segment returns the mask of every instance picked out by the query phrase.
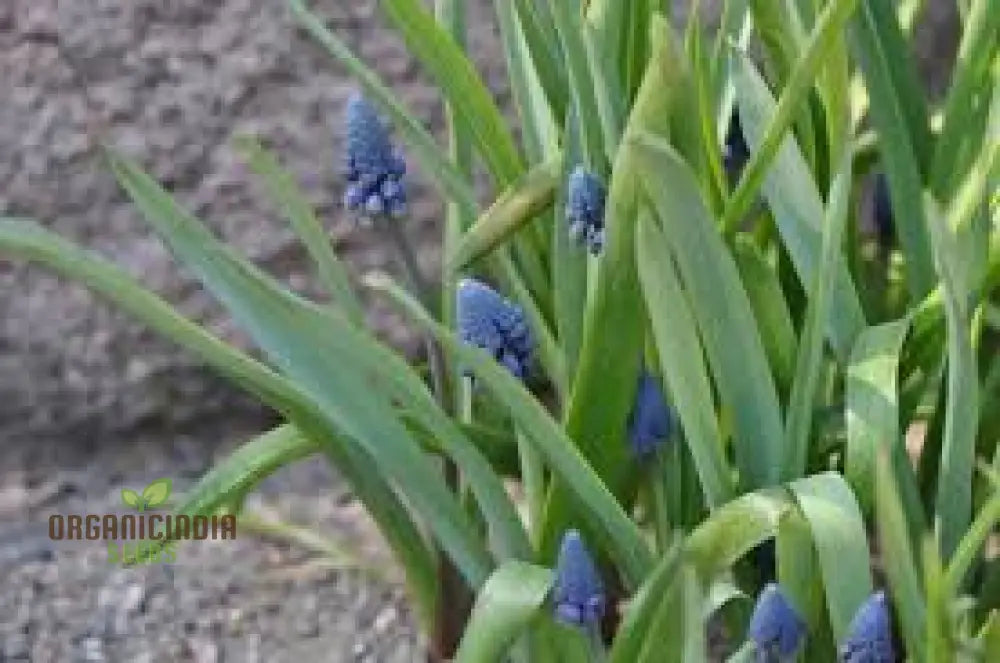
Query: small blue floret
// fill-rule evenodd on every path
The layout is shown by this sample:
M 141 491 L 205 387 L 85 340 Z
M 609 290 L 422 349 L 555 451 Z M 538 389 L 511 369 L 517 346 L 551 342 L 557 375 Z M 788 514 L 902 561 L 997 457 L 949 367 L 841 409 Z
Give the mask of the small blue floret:
M 605 241 L 605 214 L 606 190 L 601 180 L 582 166 L 578 166 L 570 175 L 567 187 L 566 218 L 568 222 L 570 236 L 575 241 L 584 243 L 593 255 L 598 255 L 603 249 Z
M 805 624 L 777 585 L 772 583 L 766 586 L 759 597 L 749 625 L 748 636 L 755 645 L 757 663 L 782 663 L 793 660 L 805 636 Z
M 890 615 L 886 597 L 883 591 L 878 591 L 870 596 L 855 614 L 850 625 L 848 638 L 840 651 L 840 660 L 844 663 L 892 663 L 896 662 Z
M 644 370 L 640 376 L 634 404 L 629 420 L 628 437 L 633 454 L 636 458 L 643 458 L 653 453 L 672 436 L 674 425 L 674 417 L 663 393 L 658 379 Z
M 570 530 L 564 535 L 558 557 L 553 597 L 556 617 L 562 622 L 578 626 L 593 627 L 599 624 L 604 614 L 605 606 L 605 597 L 602 582 L 595 565 L 578 531 Z
M 463 343 L 484 349 L 516 377 L 523 379 L 528 375 L 534 346 L 532 334 L 522 309 L 508 301 L 487 285 L 473 279 L 463 279 L 458 285 L 456 297 L 456 314 L 459 333 Z
M 392 146 L 388 126 L 384 123 L 373 106 L 359 93 L 355 92 L 348 100 L 346 114 L 347 138 L 345 168 L 346 187 L 343 201 L 347 209 L 372 217 L 385 215 L 398 217 L 405 213 L 407 208 L 406 190 L 402 179 L 406 172 L 406 165 L 401 153 Z

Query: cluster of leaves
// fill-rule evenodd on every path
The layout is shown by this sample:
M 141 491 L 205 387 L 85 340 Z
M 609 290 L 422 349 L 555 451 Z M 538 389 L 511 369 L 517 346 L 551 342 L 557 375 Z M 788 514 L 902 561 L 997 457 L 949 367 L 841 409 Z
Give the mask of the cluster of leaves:
M 441 287 L 429 289 L 414 271 L 409 292 L 382 275 L 364 281 L 396 302 L 427 338 L 430 378 L 367 333 L 355 288 L 304 196 L 273 156 L 251 137 L 237 144 L 305 245 L 330 301 L 309 302 L 221 243 L 133 162 L 112 153 L 110 165 L 151 226 L 255 341 L 263 362 L 224 344 L 103 260 L 22 219 L 0 220 L 0 251 L 49 266 L 105 296 L 280 412 L 287 423 L 246 444 L 190 492 L 181 512 L 206 513 L 235 504 L 269 472 L 312 453 L 325 454 L 368 509 L 403 567 L 414 605 L 430 631 L 455 602 L 442 578 L 451 568 L 477 597 L 455 657 L 459 661 L 523 660 L 706 661 L 706 622 L 715 622 L 733 637 L 732 659 L 887 661 L 898 654 L 915 661 L 1000 660 L 1000 561 L 989 543 L 1000 515 L 1000 362 L 995 361 L 1000 314 L 991 300 L 1000 278 L 1000 219 L 994 206 L 1000 147 L 1000 2 L 962 1 L 963 29 L 950 88 L 940 105 L 927 100 L 909 50 L 921 3 L 874 0 L 726 0 L 717 29 L 703 27 L 696 4 L 679 30 L 654 0 L 498 0 L 494 3 L 520 129 L 520 145 L 464 50 L 464 1 L 437 0 L 433 14 L 418 0 L 379 0 L 385 15 L 441 90 L 449 121 L 449 146 L 441 146 L 386 85 L 299 0 L 289 0 L 298 23 L 354 77 L 363 91 L 349 111 L 346 206 L 375 216 L 406 258 L 404 165 L 374 109 L 388 118 L 422 171 L 448 200 Z M 866 177 L 877 170 L 885 177 L 877 236 L 867 234 L 859 202 Z M 481 164 L 498 194 L 482 211 L 471 182 Z M 466 305 L 475 327 L 465 325 L 461 282 L 481 289 Z

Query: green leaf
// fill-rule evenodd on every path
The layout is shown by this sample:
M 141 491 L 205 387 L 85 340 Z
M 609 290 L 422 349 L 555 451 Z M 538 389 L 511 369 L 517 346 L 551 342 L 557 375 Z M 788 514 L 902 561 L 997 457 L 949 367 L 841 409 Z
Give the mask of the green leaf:
M 751 239 L 739 233 L 734 240 L 733 255 L 753 311 L 757 326 L 761 331 L 761 338 L 779 391 L 787 394 L 791 387 L 795 369 L 796 350 L 798 343 L 792 318 L 777 273 Z
M 641 653 L 637 660 L 641 663 L 706 663 L 706 630 L 702 615 L 704 599 L 698 576 L 692 564 L 688 563 L 680 565 L 672 584 L 661 601 L 655 620 L 651 625 Z
M 937 265 L 943 288 L 948 336 L 947 398 L 944 423 L 944 433 L 937 487 L 938 491 L 935 506 L 936 525 L 943 560 L 949 561 L 972 517 L 972 485 L 977 429 L 979 418 L 977 361 L 972 343 L 971 316 L 967 303 L 968 282 L 965 271 L 968 265 L 968 258 L 958 245 L 958 237 L 950 219 L 944 218 L 934 200 L 927 194 L 926 203 Z
M 646 641 L 654 636 L 651 629 L 658 611 L 675 579 L 682 558 L 680 545 L 674 544 L 661 558 L 629 602 L 614 640 L 609 656 L 609 663 L 631 663 L 637 660 Z
M 548 569 L 520 562 L 511 561 L 500 566 L 485 583 L 480 591 L 454 660 L 458 663 L 492 663 L 501 659 L 513 640 L 525 630 L 535 615 L 543 605 L 553 580 L 553 573 Z
M 419 0 L 380 0 L 380 6 L 402 36 L 411 54 L 424 65 L 449 102 L 457 120 L 469 131 L 472 140 L 498 185 L 504 187 L 510 185 L 522 174 L 524 167 L 511 134 L 490 92 L 481 79 L 474 66 L 449 33 L 442 29 L 432 15 L 424 8 Z
M 693 175 L 669 144 L 652 136 L 642 135 L 634 139 L 641 176 L 647 194 L 655 207 L 689 297 L 698 304 L 693 309 L 722 403 L 731 410 L 735 427 L 734 449 L 743 485 L 751 489 L 776 484 L 779 479 L 784 455 L 781 420 L 777 394 L 748 299 L 740 283 L 735 264 L 709 215 Z
M 559 47 L 557 31 L 545 4 L 534 0 L 514 0 L 520 25 L 539 81 L 546 94 L 552 114 L 561 119 L 567 111 L 569 104 L 569 91 L 566 73 L 562 67 L 562 56 Z
M 764 181 L 763 192 L 773 213 L 782 241 L 790 256 L 800 283 L 808 290 L 813 287 L 820 272 L 822 255 L 822 221 L 825 217 L 823 199 L 806 162 L 793 137 L 788 135 L 775 152 Z M 765 138 L 765 131 L 770 131 L 778 110 L 765 82 L 749 59 L 735 53 L 732 64 L 742 127 L 750 145 L 759 151 Z M 833 279 L 829 314 L 825 316 L 824 330 L 838 358 L 846 360 L 856 336 L 866 325 L 861 303 L 844 259 L 838 255 Z
M 869 568 L 870 560 L 866 529 L 859 507 L 848 485 L 839 474 L 830 472 L 799 480 L 790 484 L 790 489 L 794 494 L 803 515 L 810 526 L 819 562 L 826 595 L 826 602 L 835 642 L 845 642 L 850 623 L 857 609 L 872 592 L 872 581 Z
M 722 221 L 722 227 L 728 236 L 732 234 L 750 207 L 774 158 L 782 144 L 786 132 L 796 116 L 800 112 L 820 69 L 823 65 L 826 52 L 854 10 L 856 0 L 833 0 L 825 8 L 814 27 L 804 50 L 789 77 L 777 106 L 763 135 L 745 167 L 739 182 L 726 207 Z M 733 66 L 739 66 L 739 61 L 743 56 L 734 49 L 732 55 Z
M 399 100 L 398 94 L 386 85 L 375 72 L 358 59 L 344 42 L 325 27 L 321 19 L 308 10 L 303 0 L 287 0 L 293 17 L 326 51 L 345 67 L 350 74 L 364 89 L 370 100 L 390 116 L 422 167 L 423 172 L 435 183 L 446 196 L 457 204 L 470 216 L 475 216 L 478 208 L 475 195 L 468 180 L 450 161 L 427 129 Z
M 307 395 L 326 421 L 345 433 L 343 438 L 368 454 L 380 472 L 397 484 L 473 588 L 485 580 L 492 562 L 472 523 L 442 482 L 438 471 L 398 419 L 392 416 L 391 405 L 385 396 L 358 389 L 359 380 L 363 380 L 356 356 L 333 345 L 330 332 L 338 316 L 306 302 L 281 287 L 255 267 L 236 258 L 231 250 L 219 243 L 199 221 L 179 208 L 161 188 L 130 161 L 113 155 L 112 162 L 116 175 L 153 227 L 205 285 L 225 305 L 256 342 Z
M 289 171 L 282 167 L 276 156 L 266 149 L 255 136 L 242 136 L 237 139 L 236 148 L 246 160 L 252 171 L 263 178 L 269 194 L 285 215 L 315 264 L 320 281 L 355 324 L 364 324 L 364 313 L 350 283 L 346 269 L 334 252 L 328 236 L 316 216 L 313 208 Z
M 519 230 L 536 219 L 539 214 L 551 206 L 555 192 L 561 181 L 562 161 L 561 156 L 538 166 L 528 172 L 498 198 L 495 202 L 464 235 L 449 259 L 449 269 L 457 271 L 490 252 Z
M 796 372 L 786 417 L 786 444 L 785 477 L 789 479 L 803 475 L 806 471 L 814 406 L 823 355 L 823 322 L 838 313 L 832 305 L 830 293 L 841 257 L 840 249 L 850 203 L 851 157 L 849 150 L 844 153 L 843 162 L 834 180 L 822 233 L 821 254 L 807 307 L 805 327 L 802 334 Z
M 947 569 L 946 584 L 948 592 L 953 595 L 958 595 L 962 585 L 973 566 L 977 557 L 982 550 L 988 538 L 1000 520 L 1000 490 L 997 490 L 981 509 L 974 521 L 959 543 Z
M 594 74 L 591 69 L 584 40 L 583 2 L 579 0 L 547 0 L 556 25 L 565 60 L 565 66 L 569 78 L 571 97 L 580 129 L 579 133 L 585 162 L 591 171 L 604 174 L 606 158 L 601 119 L 596 97 Z
M 383 276 L 369 275 L 366 281 L 369 285 L 391 296 L 413 320 L 433 333 L 438 340 L 458 356 L 463 365 L 467 365 L 496 399 L 504 404 L 524 435 L 543 455 L 552 473 L 561 480 L 582 511 L 589 514 L 590 520 L 583 526 L 601 535 L 593 539 L 604 542 L 605 548 L 620 567 L 627 585 L 634 587 L 639 585 L 652 565 L 649 551 L 639 530 L 567 435 L 538 402 L 525 389 L 523 384 L 497 363 L 492 356 L 481 349 L 464 345 L 448 330 L 439 325 L 414 299 Z
M 47 267 L 86 286 L 162 335 L 195 354 L 210 367 L 295 422 L 314 439 L 322 441 L 322 446 L 376 522 L 403 566 L 420 615 L 425 620 L 430 619 L 436 599 L 436 583 L 433 559 L 415 543 L 423 537 L 412 523 L 408 512 L 382 477 L 370 471 L 372 460 L 363 450 L 335 443 L 336 437 L 305 396 L 292 384 L 255 360 L 219 340 L 202 328 L 180 315 L 165 301 L 138 285 L 125 273 L 94 254 L 76 247 L 32 221 L 0 218 L 0 251 Z
M 719 506 L 733 497 L 735 488 L 726 460 L 722 437 L 716 421 L 711 388 L 695 323 L 696 318 L 676 276 L 668 242 L 645 209 L 640 215 L 636 246 L 639 274 L 664 378 L 669 386 L 684 432 L 684 437 L 695 463 L 707 504 L 711 507 Z
M 915 556 L 907 528 L 906 518 L 888 455 L 883 453 L 877 457 L 875 490 L 876 502 L 876 519 L 880 553 L 888 583 L 891 596 L 900 625 L 907 652 L 913 660 L 923 661 L 926 644 L 924 639 L 926 607 Z
M 729 569 L 734 563 L 763 542 L 776 536 L 780 519 L 785 510 L 792 506 L 786 490 L 777 488 L 770 488 L 741 496 L 718 508 L 690 534 L 686 541 L 688 556 L 703 582 L 708 582 Z
M 845 476 L 850 483 L 864 512 L 870 513 L 874 506 L 876 460 L 880 453 L 892 454 L 895 446 L 903 443 L 899 426 L 899 409 L 897 379 L 900 355 L 910 324 L 909 317 L 867 329 L 859 336 L 847 370 L 846 396 L 847 436 L 845 464 Z
M 121 492 L 123 502 L 127 505 L 140 510 L 143 505 L 140 496 L 134 491 L 125 487 Z
M 922 198 L 924 166 L 930 144 L 930 135 L 925 101 L 896 16 L 890 3 L 862 1 L 851 23 L 852 49 L 863 73 L 871 100 L 869 112 L 879 136 L 880 151 L 889 186 L 897 234 L 906 258 L 907 285 L 914 305 L 934 288 L 934 265 Z
M 142 495 L 145 502 L 148 507 L 154 507 L 164 503 L 168 498 L 171 492 L 172 481 L 168 478 L 162 478 L 153 481 L 143 490 Z
M 989 616 L 980 632 L 979 639 L 982 645 L 983 656 L 983 660 L 1000 660 L 1000 612 L 996 611 L 992 611 Z
M 989 141 L 989 133 L 984 136 L 972 127 L 983 127 L 983 119 L 989 112 L 989 104 L 982 97 L 991 77 L 990 67 L 995 65 L 997 49 L 997 34 L 1000 29 L 1000 3 L 996 0 L 974 0 L 965 19 L 951 88 L 946 101 L 942 128 L 935 145 L 932 184 L 937 197 L 943 200 L 949 199 L 956 184 L 967 170 L 969 158 L 977 153 L 983 140 Z M 972 145 L 974 149 L 966 150 L 967 157 L 964 161 L 960 158 L 963 145 Z

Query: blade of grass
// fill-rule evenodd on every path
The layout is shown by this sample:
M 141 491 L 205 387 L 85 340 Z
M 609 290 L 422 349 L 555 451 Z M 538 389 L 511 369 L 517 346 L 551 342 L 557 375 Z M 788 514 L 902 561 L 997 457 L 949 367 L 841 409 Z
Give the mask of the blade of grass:
M 522 174 L 524 167 L 514 141 L 490 92 L 481 79 L 472 63 L 450 35 L 439 26 L 434 18 L 422 5 L 419 0 L 380 0 L 380 6 L 402 36 L 409 50 L 427 69 L 451 104 L 456 116 L 468 130 L 477 149 L 500 188 L 510 185 Z
M 640 280 L 656 343 L 663 375 L 669 386 L 684 432 L 684 437 L 695 463 L 707 504 L 711 507 L 721 506 L 735 495 L 735 487 L 727 465 L 722 438 L 716 422 L 711 389 L 695 324 L 695 317 L 678 281 L 666 240 L 647 210 L 640 213 L 636 246 Z
M 268 192 L 280 207 L 309 253 L 315 265 L 320 280 L 354 323 L 359 325 L 364 323 L 364 314 L 348 278 L 347 271 L 332 249 L 329 238 L 316 217 L 312 207 L 290 173 L 283 167 L 275 156 L 263 146 L 257 138 L 252 136 L 240 136 L 236 142 L 236 147 L 253 171 L 263 178 Z
M 732 412 L 735 429 L 734 449 L 743 486 L 752 489 L 778 483 L 785 454 L 777 394 L 749 302 L 741 285 L 735 264 L 701 198 L 693 175 L 667 143 L 653 136 L 639 135 L 633 141 L 645 190 L 655 207 L 688 294 L 699 305 L 693 309 L 722 401 Z
M 486 663 L 501 660 L 514 639 L 525 630 L 542 607 L 553 580 L 553 573 L 548 569 L 520 562 L 508 562 L 497 569 L 486 582 L 480 591 L 454 659 L 456 663 Z
M 849 149 L 844 154 L 841 166 L 833 182 L 822 235 L 820 258 L 807 308 L 805 328 L 800 342 L 796 373 L 787 410 L 785 431 L 786 439 L 785 478 L 789 480 L 805 474 L 809 453 L 809 444 L 817 386 L 819 382 L 823 349 L 823 322 L 838 313 L 833 309 L 830 293 L 841 256 L 842 239 L 847 220 L 852 178 L 851 169 L 851 157 Z
M 366 279 L 367 284 L 391 296 L 415 322 L 434 333 L 440 342 L 452 349 L 498 400 L 505 404 L 527 439 L 532 442 L 543 456 L 554 475 L 558 476 L 576 500 L 592 517 L 587 528 L 600 532 L 601 536 L 594 539 L 603 542 L 607 550 L 620 566 L 627 584 L 632 587 L 638 586 L 652 565 L 650 554 L 637 526 L 633 523 L 573 443 L 539 403 L 525 389 L 523 385 L 483 350 L 463 345 L 452 332 L 442 327 L 409 295 L 396 286 L 383 275 L 369 275 Z
M 198 356 L 208 365 L 290 419 L 331 458 L 380 528 L 406 572 L 407 580 L 422 620 L 430 625 L 436 603 L 435 565 L 419 531 L 415 528 L 406 509 L 380 474 L 369 472 L 373 461 L 363 452 L 342 441 L 339 432 L 330 428 L 308 400 L 295 386 L 260 363 L 222 342 L 194 323 L 181 316 L 166 302 L 139 286 L 126 274 L 95 255 L 76 247 L 31 221 L 0 218 L 0 251 L 41 264 L 72 280 L 83 284 L 157 332 Z
M 129 160 L 113 155 L 110 161 L 117 177 L 149 222 L 173 250 L 227 308 L 261 348 L 303 389 L 325 418 L 343 430 L 346 437 L 370 455 L 378 469 L 397 483 L 473 588 L 479 586 L 488 574 L 491 561 L 471 522 L 439 479 L 438 471 L 400 421 L 391 415 L 391 407 L 384 395 L 358 391 L 358 357 L 332 347 L 329 330 L 337 316 L 314 306 L 283 289 L 253 266 L 236 258 L 231 250 L 220 244 L 200 222 L 179 208 L 166 192 Z
M 820 272 L 824 210 L 823 200 L 818 187 L 793 137 L 787 136 L 770 163 L 771 170 L 764 183 L 764 194 L 774 214 L 776 224 L 784 244 L 790 256 L 800 283 L 806 288 L 813 287 Z M 866 325 L 861 303 L 844 259 L 838 256 L 832 284 L 831 305 L 823 327 L 833 349 L 840 360 L 846 360 L 856 336 Z M 764 81 L 751 61 L 743 55 L 735 54 L 732 63 L 742 126 L 751 146 L 761 146 L 778 111 Z
M 753 152 L 737 186 L 726 207 L 721 225 L 727 236 L 732 235 L 752 203 L 768 169 L 782 144 L 785 134 L 805 100 L 822 65 L 827 50 L 854 11 L 856 0 L 834 0 L 827 5 L 816 23 L 801 57 L 792 71 L 775 110 L 757 150 Z M 739 57 L 734 48 L 733 56 Z

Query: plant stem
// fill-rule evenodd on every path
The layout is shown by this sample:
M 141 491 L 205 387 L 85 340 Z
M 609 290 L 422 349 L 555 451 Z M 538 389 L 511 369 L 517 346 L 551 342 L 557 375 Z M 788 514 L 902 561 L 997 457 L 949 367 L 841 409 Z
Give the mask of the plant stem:
M 668 483 L 673 484 L 669 486 L 676 495 L 676 472 L 671 472 L 671 464 L 667 459 L 668 454 L 676 462 L 674 451 L 677 447 L 676 443 L 670 445 L 669 449 L 661 448 L 656 451 L 652 476 L 652 507 L 654 519 L 657 545 L 660 552 L 664 553 L 670 548 L 671 532 L 671 502 L 668 496 Z
M 398 220 L 385 217 L 381 217 L 375 220 L 375 225 L 378 231 L 393 244 L 406 279 L 410 288 L 429 312 L 437 318 L 441 303 L 435 300 L 431 288 L 421 272 L 416 256 Z M 434 394 L 443 408 L 449 409 L 444 357 L 440 345 L 425 333 L 423 338 L 429 366 Z

